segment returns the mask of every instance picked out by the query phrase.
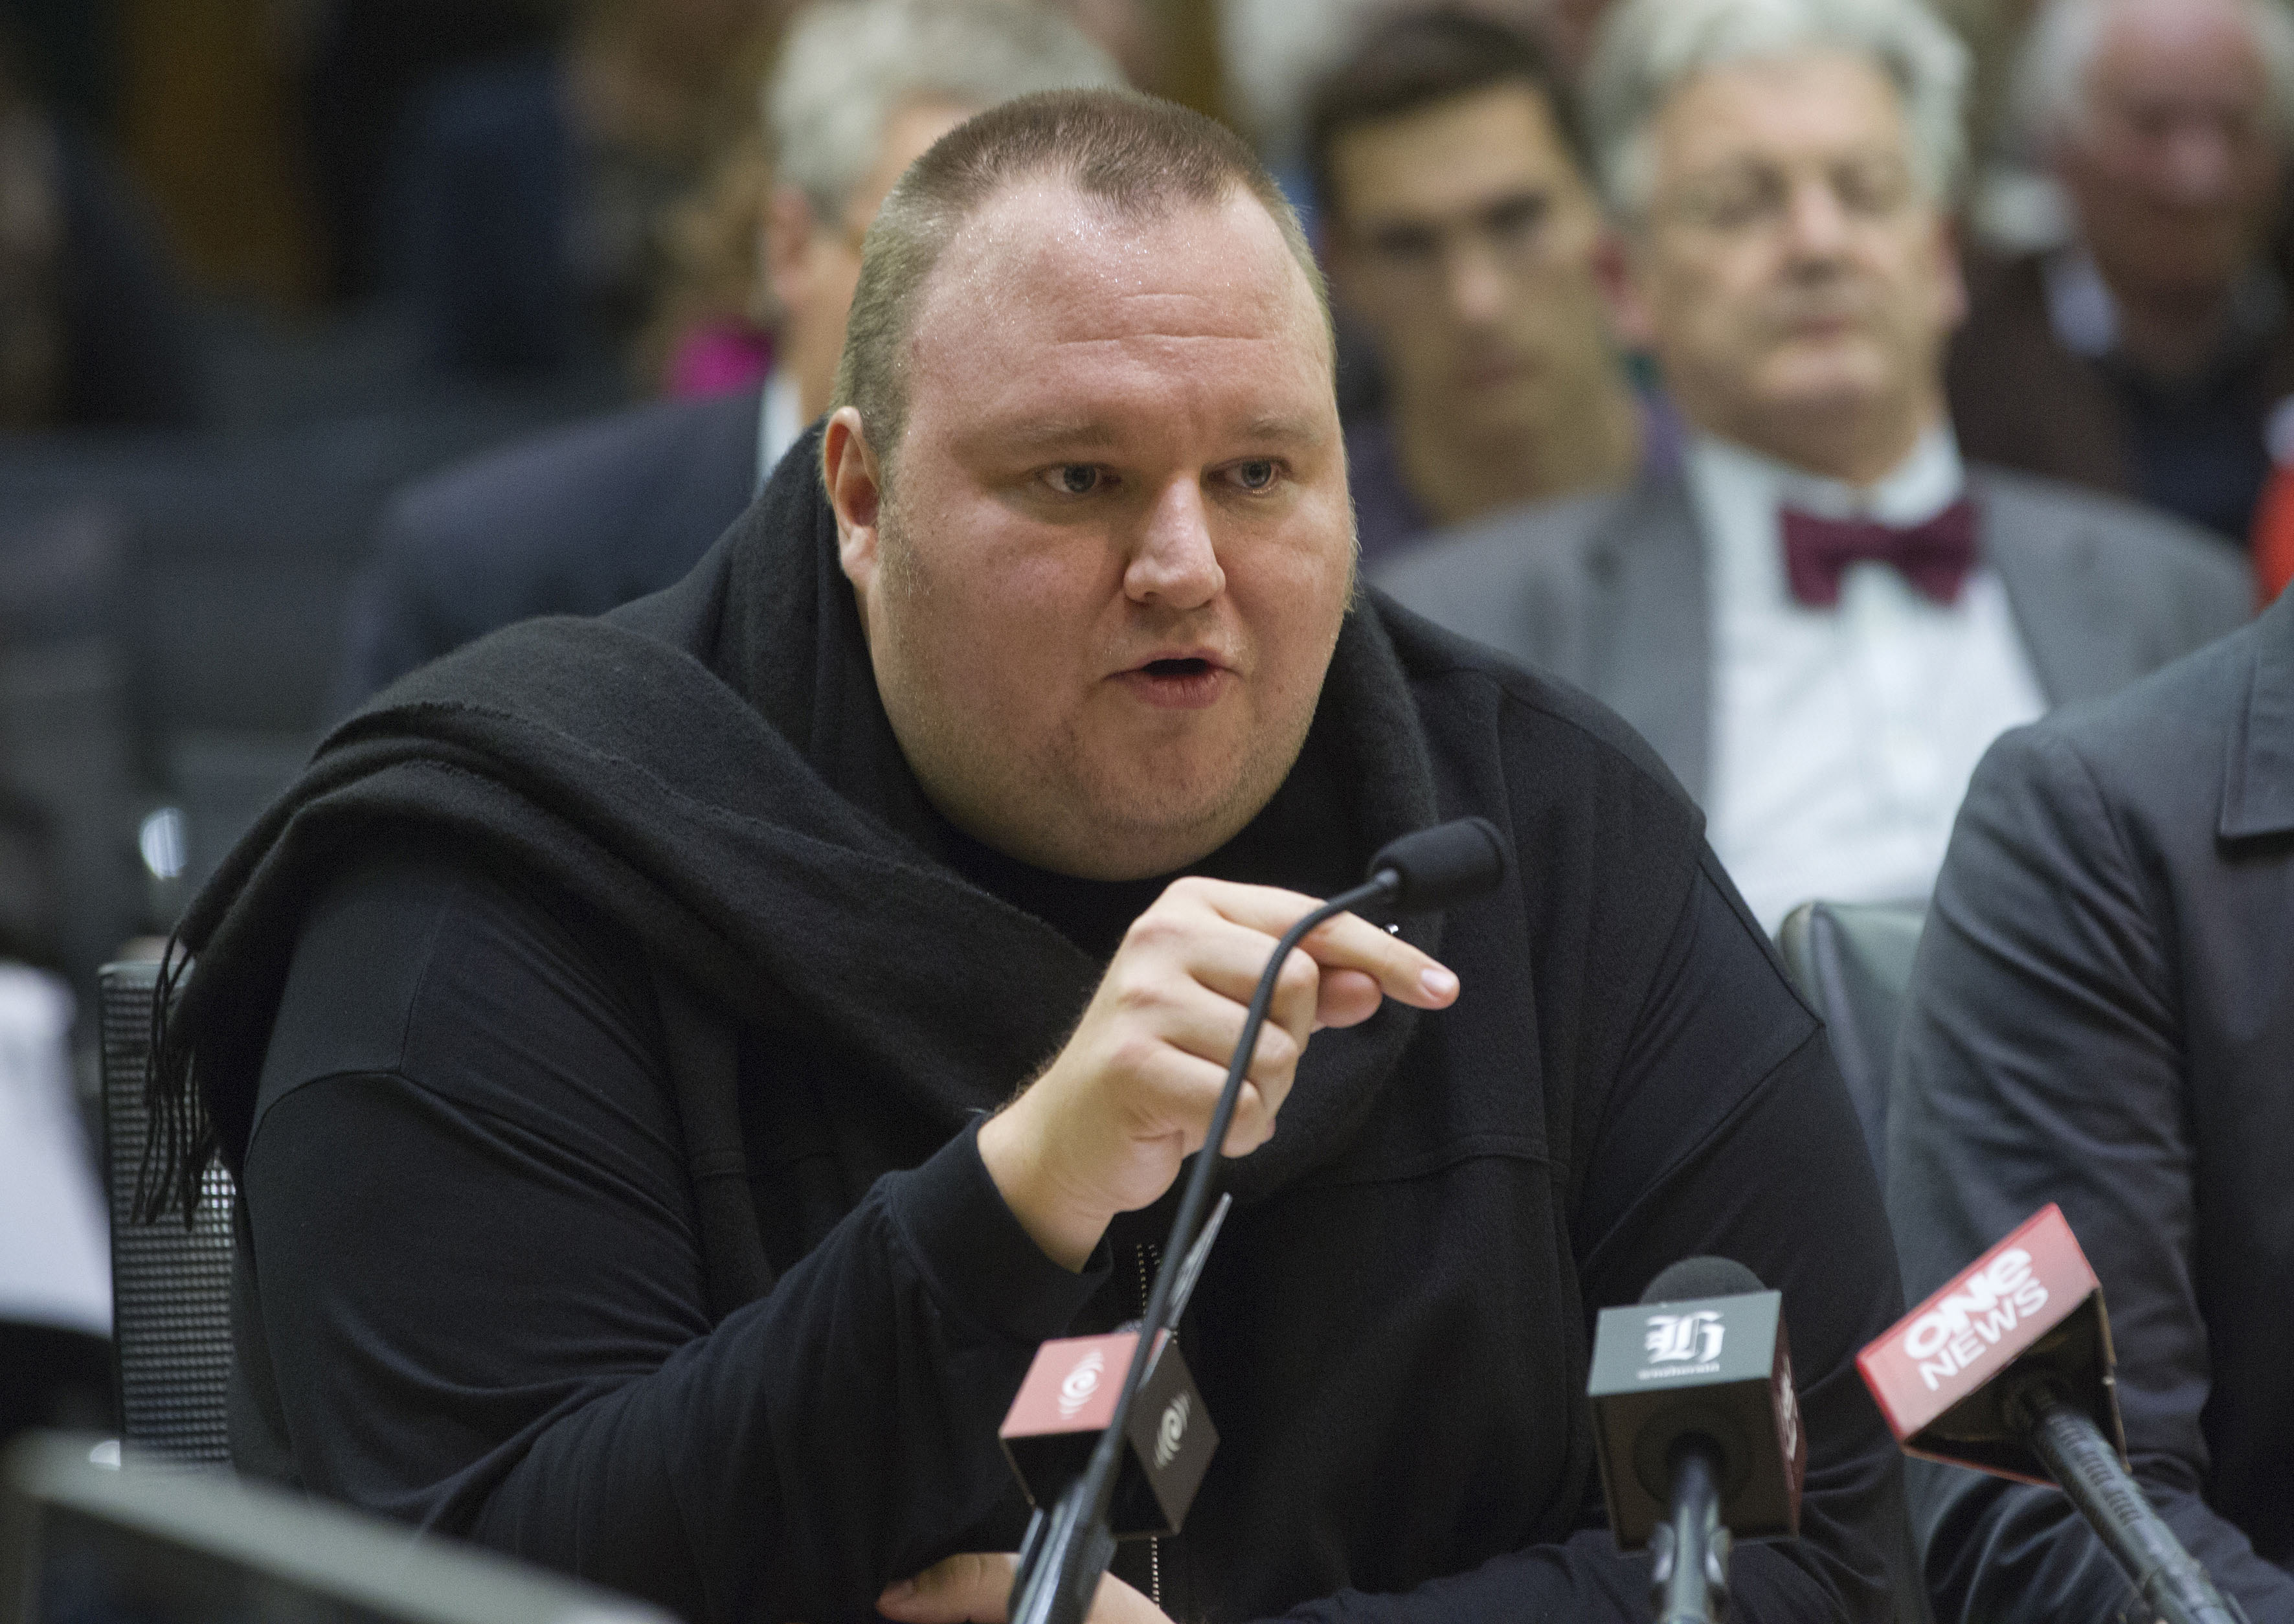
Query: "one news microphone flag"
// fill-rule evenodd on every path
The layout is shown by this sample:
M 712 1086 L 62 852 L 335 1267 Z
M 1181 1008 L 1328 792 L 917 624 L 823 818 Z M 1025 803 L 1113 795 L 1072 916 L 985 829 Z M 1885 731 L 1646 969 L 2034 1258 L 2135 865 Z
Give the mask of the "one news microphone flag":
M 1122 1379 L 1092 1449 L 1086 1469 L 1047 1507 L 1041 1505 L 1020 1557 L 1007 1610 L 1008 1624 L 1081 1624 L 1115 1547 L 1111 1515 L 1144 1380 L 1165 1341 L 1152 1328 L 1168 1326 L 1175 1356 L 1176 1316 L 1171 1310 L 1179 1276 L 1194 1256 L 1224 1144 L 1281 966 L 1304 935 L 1341 911 L 1409 914 L 1442 910 L 1497 887 L 1509 868 L 1505 839 L 1490 821 L 1477 817 L 1458 820 L 1399 837 L 1372 857 L 1365 883 L 1323 902 L 1299 919 L 1277 943 L 1257 985 L 1200 1154 L 1194 1157 L 1137 1336 L 1131 1344 Z M 1194 1424 L 1210 1431 L 1197 1400 Z
M 1621 1550 L 1651 1549 L 1653 1594 L 1660 1624 L 1716 1620 L 1725 1605 L 1729 1556 L 1734 1539 L 1796 1536 L 1806 1457 L 1779 1293 L 1765 1289 L 1751 1270 L 1730 1260 L 1696 1257 L 1661 1272 L 1636 1307 L 1605 1309 L 1598 1317 L 1590 1377 L 1598 1457 L 1613 1535 Z
M 1859 1353 L 1858 1367 L 1905 1452 L 2064 1490 L 2163 1624 L 2243 1624 L 2243 1613 L 2225 1599 L 2151 1507 L 2126 1466 L 2109 1328 L 2101 1287 L 2058 1206 L 2050 1203 Z

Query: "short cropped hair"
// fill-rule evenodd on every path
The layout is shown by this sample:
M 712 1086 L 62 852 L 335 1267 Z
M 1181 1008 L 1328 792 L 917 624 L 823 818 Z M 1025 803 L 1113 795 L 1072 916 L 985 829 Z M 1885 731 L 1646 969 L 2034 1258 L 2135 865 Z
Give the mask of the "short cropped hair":
M 1326 288 L 1297 219 L 1270 174 L 1238 135 L 1200 113 L 1133 91 L 1054 91 L 1011 101 L 976 116 L 941 138 L 898 182 L 866 234 L 831 408 L 855 407 L 887 481 L 907 417 L 907 354 L 920 298 L 944 251 L 963 225 L 991 200 L 1016 184 L 1042 177 L 1062 181 L 1120 219 L 1153 222 L 1187 205 L 1216 206 L 1241 192 L 1266 209 L 1314 292 L 1328 339 L 1330 315 Z
M 878 160 L 888 126 L 905 107 L 929 101 L 980 109 L 1019 96 L 1057 88 L 1119 86 L 1125 80 L 1113 59 L 1046 5 L 1012 0 L 826 0 L 807 7 L 792 25 L 763 96 L 763 114 L 778 178 L 803 192 L 818 220 L 841 221 L 858 186 Z
M 2082 122 L 2087 111 L 2090 74 L 2120 0 L 2048 0 L 2033 20 L 2018 53 L 2010 88 L 2009 120 L 2015 151 L 2032 157 L 2043 152 L 2052 137 Z M 2271 111 L 2282 145 L 2294 147 L 2294 18 L 2282 0 L 2235 0 L 2266 72 Z
M 1326 210 L 1343 216 L 1345 205 L 1332 177 L 1331 155 L 1339 139 L 1353 130 L 1488 89 L 1518 85 L 1542 98 L 1573 159 L 1590 176 L 1590 167 L 1573 90 L 1535 38 L 1497 20 L 1466 11 L 1405 12 L 1367 32 L 1346 59 L 1318 84 L 1310 97 L 1307 121 L 1307 159 L 1314 194 Z
M 1736 62 L 1834 48 L 1867 56 L 1893 85 L 1902 100 L 1916 182 L 1937 202 L 1948 202 L 1957 185 L 1965 158 L 1961 102 L 1968 75 L 1968 52 L 1955 34 L 1920 0 L 1621 0 L 1601 26 L 1588 69 L 1585 99 L 1589 130 L 1604 192 L 1619 215 L 1636 219 L 1644 212 L 1654 181 L 1649 129 L 1675 87 L 1699 72 Z

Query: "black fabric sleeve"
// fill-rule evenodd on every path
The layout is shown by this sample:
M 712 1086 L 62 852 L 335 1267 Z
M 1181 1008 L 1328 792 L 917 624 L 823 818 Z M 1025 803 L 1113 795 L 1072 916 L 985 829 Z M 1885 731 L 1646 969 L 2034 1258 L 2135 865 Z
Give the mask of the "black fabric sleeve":
M 963 1542 L 1012 1492 L 1000 1459 L 984 1449 L 1040 1338 L 1061 1333 L 1101 1277 L 1069 1275 L 1040 1253 L 1002 1203 L 967 1131 L 915 1171 L 889 1175 L 765 1297 L 710 1326 L 676 1125 L 643 968 L 589 919 L 460 858 L 396 850 L 378 854 L 320 899 L 301 940 L 269 1053 L 245 1175 L 260 1326 L 296 1470 L 307 1488 L 586 1576 L 703 1620 L 832 1620 Z
M 1892 1439 L 1854 1367 L 1855 1353 L 1901 1315 L 1901 1294 L 1875 1173 L 1819 1024 L 1786 982 L 1782 967 L 1708 853 L 1634 1032 L 1586 1163 L 1574 1232 L 1583 1299 L 1590 1311 L 1636 1302 L 1650 1279 L 1680 1259 L 1711 1254 L 1737 1260 L 1782 1294 L 1810 1455 L 1799 1539 L 1738 1546 L 1732 1563 L 1729 1617 L 1751 1624 L 1891 1618 L 1891 1588 L 1910 1579 L 1900 1466 Z M 1646 1558 L 1620 1556 L 1606 1528 L 1582 1532 L 1562 1544 L 1512 1554 L 1403 1595 L 1341 1595 L 1296 1611 L 1291 1618 L 1355 1624 L 1426 1624 L 1441 1618 L 1644 1620 L 1650 1615 Z
M 2163 1519 L 2256 1624 L 2294 1624 L 2294 1576 L 2256 1555 L 2244 1534 L 2206 1506 L 2200 1493 L 2209 1457 L 2200 1420 L 2210 1386 L 2209 1345 L 2195 1287 L 2196 1194 L 2176 981 L 2152 902 L 2095 779 L 2070 743 L 2044 730 L 2009 733 L 1984 758 L 1962 809 L 1924 934 L 1891 1088 L 1888 1194 L 1910 1293 L 1924 1297 L 2048 1201 L 2060 1203 L 2103 1286 L 2116 1351 L 2122 1416 L 2132 1468 Z M 1955 1468 L 1924 1468 L 1913 1475 L 1914 1505 L 1940 1620 L 2103 1620 L 2132 1599 L 2126 1578 L 2061 1494 Z

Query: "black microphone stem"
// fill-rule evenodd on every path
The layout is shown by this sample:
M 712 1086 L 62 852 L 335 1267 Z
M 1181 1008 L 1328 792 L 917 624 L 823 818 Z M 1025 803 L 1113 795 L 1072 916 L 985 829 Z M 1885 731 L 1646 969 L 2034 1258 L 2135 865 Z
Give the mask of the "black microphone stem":
M 1337 914 L 1392 900 L 1402 893 L 1402 876 L 1390 868 L 1307 912 L 1281 936 L 1258 981 L 1200 1152 L 1195 1157 L 1141 1322 L 1140 1333 L 1110 1418 L 1094 1449 L 1087 1468 L 1045 1517 L 1041 1531 L 1018 1567 L 1007 1614 L 1010 1624 L 1081 1624 L 1114 1549 L 1107 1522 L 1136 1395 L 1158 1348 L 1179 1269 L 1203 1220 L 1224 1144 L 1283 964 L 1305 935 Z
M 1672 1469 L 1671 1521 L 1654 1529 L 1650 1545 L 1656 1624 L 1717 1624 L 1725 1608 L 1728 1563 L 1733 1537 L 1720 1521 L 1720 1463 L 1718 1451 L 1700 1437 L 1678 1446 Z
M 2051 1385 L 2040 1382 L 2020 1398 L 2034 1449 L 2050 1474 L 2096 1533 L 2162 1624 L 2247 1624 L 2243 1612 L 2220 1594 L 2201 1565 L 2183 1548 L 2119 1462 L 2116 1451 L 2092 1418 L 2066 1401 Z

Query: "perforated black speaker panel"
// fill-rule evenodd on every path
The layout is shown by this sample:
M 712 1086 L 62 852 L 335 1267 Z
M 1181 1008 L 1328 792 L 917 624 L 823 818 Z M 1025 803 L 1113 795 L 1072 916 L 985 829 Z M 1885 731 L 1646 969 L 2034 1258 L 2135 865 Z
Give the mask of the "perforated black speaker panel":
M 225 1399 L 232 1358 L 230 1315 L 234 1183 L 219 1163 L 208 1167 L 195 1221 L 187 1228 L 179 1212 L 148 1225 L 131 1219 L 149 1120 L 144 1097 L 150 1016 L 159 966 L 146 961 L 107 965 L 99 975 L 106 1155 L 112 1240 L 114 1332 L 124 1441 L 128 1449 L 196 1465 L 229 1465 Z

